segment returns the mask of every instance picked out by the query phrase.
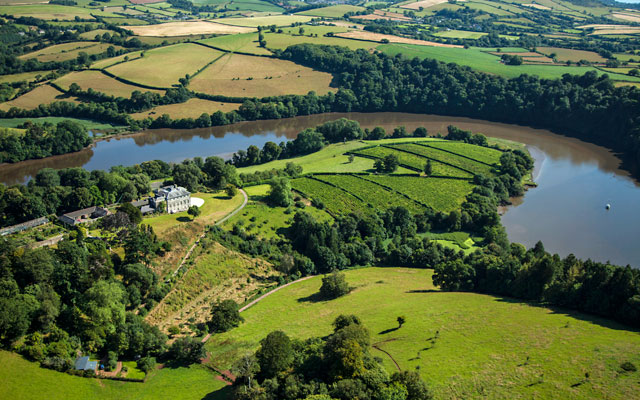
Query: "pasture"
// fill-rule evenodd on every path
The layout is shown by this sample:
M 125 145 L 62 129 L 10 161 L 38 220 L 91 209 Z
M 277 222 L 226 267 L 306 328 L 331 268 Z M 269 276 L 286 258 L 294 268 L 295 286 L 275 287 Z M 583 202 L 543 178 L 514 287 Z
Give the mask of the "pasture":
M 200 365 L 194 365 L 190 367 L 166 368 L 151 372 L 145 383 L 125 382 L 102 380 L 78 377 L 39 367 L 37 363 L 27 361 L 17 354 L 0 350 L 0 379 L 3 383 L 0 387 L 0 398 L 7 399 L 35 400 L 45 398 L 52 400 L 85 400 L 89 398 L 99 398 L 105 400 L 114 400 L 131 399 L 150 400 L 169 396 L 176 399 L 197 400 L 205 398 L 213 400 L 222 400 L 227 398 L 224 383 L 215 379 L 213 374 L 206 368 Z
M 383 34 L 357 30 L 337 34 L 334 36 L 350 39 L 364 40 L 378 42 L 385 40 L 385 39 L 392 43 L 401 43 L 418 45 L 429 46 L 443 47 L 458 48 L 462 48 L 462 46 L 414 39 L 406 38 L 394 35 Z
M 327 45 L 344 46 L 353 50 L 358 49 L 374 49 L 377 44 L 364 41 L 346 39 L 344 38 L 319 36 L 315 37 L 307 35 L 295 35 L 272 33 L 265 33 L 265 39 L 267 43 L 266 47 L 270 49 L 284 49 L 292 45 L 302 43 L 308 43 L 322 45 Z
M 208 94 L 241 97 L 260 97 L 290 94 L 306 94 L 310 91 L 314 91 L 321 95 L 336 90 L 329 86 L 333 78 L 330 74 L 318 71 L 284 60 L 235 54 L 227 54 L 219 60 L 192 79 L 189 86 L 194 91 Z
M 258 37 L 258 32 L 253 32 L 251 33 L 219 36 L 202 40 L 199 42 L 201 43 L 231 52 L 235 52 L 248 53 L 258 55 L 269 55 L 272 53 L 268 50 L 259 46 Z
M 57 101 L 78 102 L 75 98 L 70 97 L 49 85 L 43 84 L 24 94 L 8 102 L 0 103 L 0 110 L 9 110 L 10 108 L 15 107 L 29 110 L 37 108 L 39 105 L 52 103 Z
M 589 51 L 578 50 L 568 49 L 553 47 L 538 47 L 537 50 L 538 52 L 549 56 L 555 53 L 556 55 L 556 59 L 561 62 L 571 61 L 576 62 L 583 60 L 600 63 L 603 63 L 607 60 L 601 56 L 597 53 Z
M 106 52 L 108 47 L 113 46 L 115 50 L 121 50 L 122 47 L 105 43 L 85 42 L 71 42 L 68 43 L 50 46 L 33 52 L 21 55 L 19 58 L 23 60 L 34 58 L 41 62 L 60 61 L 64 61 L 74 59 L 82 52 L 83 52 L 89 55 L 98 54 Z
M 91 70 L 83 70 L 69 73 L 53 82 L 67 90 L 72 83 L 76 83 L 84 90 L 92 89 L 99 92 L 118 97 L 129 98 L 134 91 L 164 93 L 158 90 L 146 89 L 131 85 L 126 84 L 106 75 L 99 71 Z
M 624 399 L 634 398 L 639 390 L 638 373 L 621 373 L 621 362 L 630 361 L 637 365 L 640 361 L 640 335 L 616 323 L 563 309 L 540 307 L 510 299 L 478 294 L 441 292 L 431 283 L 432 270 L 374 267 L 345 272 L 347 281 L 354 289 L 350 294 L 332 301 L 304 301 L 319 290 L 321 279 L 317 277 L 293 285 L 274 293 L 243 313 L 245 321 L 241 326 L 226 333 L 214 335 L 206 345 L 212 356 L 212 364 L 226 369 L 236 357 L 258 348 L 258 342 L 272 330 L 282 330 L 293 338 L 300 339 L 327 335 L 332 332 L 331 322 L 340 314 L 356 314 L 371 333 L 371 342 L 389 354 L 372 348 L 373 355 L 380 357 L 388 372 L 397 371 L 394 360 L 401 369 L 417 371 L 432 389 L 436 399 L 461 398 L 522 398 Z M 401 315 L 406 317 L 406 323 L 399 329 L 395 318 Z
M 212 114 L 217 111 L 227 112 L 239 109 L 240 104 L 236 103 L 224 103 L 196 98 L 192 98 L 183 103 L 158 106 L 146 111 L 130 114 L 132 118 L 140 120 L 148 117 L 155 118 L 164 114 L 168 114 L 172 119 L 189 118 L 197 119 L 203 114 Z
M 28 72 L 13 74 L 4 75 L 0 75 L 0 84 L 2 83 L 23 82 L 29 82 L 37 80 L 37 78 L 48 74 L 44 71 L 34 71 L 32 72 Z
M 433 36 L 445 38 L 464 39 L 478 39 L 488 34 L 487 33 L 481 32 L 476 32 L 457 30 L 444 30 L 433 34 Z
M 206 21 L 183 21 L 179 22 L 170 22 L 153 25 L 147 25 L 126 27 L 135 34 L 141 36 L 164 37 L 181 36 L 207 34 L 236 34 L 254 31 L 254 29 L 245 27 L 227 25 Z
M 244 27 L 252 27 L 276 25 L 277 26 L 290 26 L 295 23 L 305 23 L 311 20 L 312 17 L 301 15 L 275 15 L 273 16 L 235 18 L 221 18 L 213 20 L 213 21 L 221 24 Z
M 153 49 L 145 52 L 143 57 L 107 68 L 110 73 L 133 82 L 156 87 L 168 87 L 178 83 L 178 80 L 188 74 L 192 75 L 204 66 L 222 55 L 219 51 L 193 44 L 184 43 Z
M 97 15 L 103 17 L 115 17 L 118 15 L 104 12 L 98 9 L 93 9 L 71 6 L 66 6 L 50 4 L 21 4 L 19 5 L 4 5 L 0 6 L 0 14 L 9 14 L 18 17 L 32 17 L 47 20 L 74 20 L 76 17 L 84 19 L 95 19 L 91 14 Z
M 329 18 L 342 18 L 346 13 L 351 12 L 357 12 L 365 10 L 365 7 L 356 6 L 345 4 L 336 5 L 304 11 L 296 14 L 298 15 Z

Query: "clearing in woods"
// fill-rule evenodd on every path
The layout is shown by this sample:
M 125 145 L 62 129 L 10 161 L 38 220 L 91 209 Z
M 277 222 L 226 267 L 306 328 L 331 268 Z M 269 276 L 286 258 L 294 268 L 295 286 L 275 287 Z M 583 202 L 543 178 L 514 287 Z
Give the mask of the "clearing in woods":
M 126 84 L 106 75 L 99 71 L 90 70 L 72 72 L 56 80 L 54 83 L 67 90 L 71 84 L 75 83 L 80 86 L 83 90 L 87 90 L 91 88 L 96 91 L 117 97 L 129 98 L 134 91 L 151 92 L 162 94 L 165 92 L 159 90 L 145 89 L 135 86 Z
M 228 54 L 207 68 L 191 80 L 189 88 L 195 91 L 209 94 L 239 97 L 257 97 L 274 96 L 288 94 L 306 94 L 310 91 L 315 91 L 319 96 L 335 90 L 329 86 L 333 78 L 331 74 L 318 71 L 284 60 L 235 54 Z
M 319 290 L 322 277 L 315 277 L 289 286 L 269 296 L 242 313 L 246 321 L 236 329 L 212 336 L 206 346 L 212 355 L 211 364 L 227 369 L 241 354 L 257 349 L 260 340 L 273 330 L 282 330 L 292 338 L 301 339 L 329 335 L 332 331 L 331 323 L 339 314 L 356 314 L 371 333 L 371 340 L 381 351 L 372 349 L 373 354 L 380 357 L 388 372 L 397 371 L 394 360 L 402 370 L 416 370 L 431 388 L 436 398 L 475 398 L 480 390 L 486 398 L 566 398 L 585 399 L 600 398 L 623 399 L 634 398 L 640 389 L 636 373 L 621 373 L 619 365 L 626 361 L 640 363 L 640 335 L 617 323 L 564 309 L 540 307 L 511 299 L 471 293 L 440 292 L 432 283 L 432 269 L 372 268 L 345 271 L 347 283 L 355 289 L 347 295 L 331 301 L 304 301 Z M 400 315 L 406 316 L 406 323 L 399 329 L 395 318 Z M 585 372 L 590 375 L 585 383 Z
M 154 25 L 133 26 L 121 27 L 132 31 L 135 34 L 141 36 L 166 37 L 205 34 L 235 34 L 251 32 L 255 30 L 251 28 L 237 26 L 233 26 L 206 21 L 199 21 L 189 22 L 185 21 L 183 22 L 171 22 Z
M 150 50 L 144 53 L 144 57 L 112 66 L 107 69 L 110 73 L 133 82 L 156 87 L 169 87 L 175 84 L 187 74 L 192 75 L 209 63 L 221 56 L 222 52 L 194 44 L 184 43 Z

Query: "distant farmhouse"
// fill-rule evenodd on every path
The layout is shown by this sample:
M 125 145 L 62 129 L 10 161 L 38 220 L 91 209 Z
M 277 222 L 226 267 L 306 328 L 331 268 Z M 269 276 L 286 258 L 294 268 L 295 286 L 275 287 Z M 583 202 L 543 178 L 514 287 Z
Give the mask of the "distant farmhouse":
M 155 196 L 150 199 L 149 203 L 150 207 L 157 209 L 162 202 L 166 202 L 166 211 L 170 214 L 189 210 L 190 205 L 191 193 L 183 187 L 172 185 L 160 188 L 155 191 Z
M 74 368 L 77 370 L 91 370 L 95 371 L 97 367 L 97 361 L 90 361 L 88 356 L 83 356 L 85 357 L 78 357 L 75 362 Z
M 66 225 L 75 226 L 79 224 L 92 221 L 103 217 L 109 214 L 109 212 L 106 208 L 93 206 L 85 209 L 79 210 L 64 214 L 58 217 L 61 222 L 68 224 Z

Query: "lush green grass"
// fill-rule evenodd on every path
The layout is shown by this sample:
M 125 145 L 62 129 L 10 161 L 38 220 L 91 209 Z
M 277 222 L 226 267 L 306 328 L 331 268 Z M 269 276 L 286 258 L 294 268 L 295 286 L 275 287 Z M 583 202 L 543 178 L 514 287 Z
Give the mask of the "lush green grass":
M 316 179 L 333 184 L 363 199 L 375 208 L 381 211 L 390 208 L 400 206 L 404 207 L 413 213 L 419 213 L 423 211 L 424 207 L 416 202 L 409 199 L 393 191 L 386 190 L 378 185 L 355 176 L 347 175 L 317 175 Z
M 137 399 L 146 400 L 165 398 L 200 400 L 204 398 L 224 400 L 226 391 L 224 382 L 215 379 L 211 372 L 201 366 L 193 366 L 189 368 L 166 368 L 152 372 L 148 380 L 144 383 L 134 383 L 77 377 L 39 367 L 36 363 L 26 361 L 19 355 L 0 350 L 0 398 L 5 399 L 37 400 L 46 398 L 52 400 L 85 400 L 91 398 L 97 398 L 107 400 Z
M 334 37 L 326 37 L 319 35 L 316 37 L 305 35 L 293 35 L 273 33 L 269 32 L 265 34 L 265 39 L 267 43 L 267 48 L 272 49 L 284 49 L 294 44 L 307 43 L 325 45 L 345 46 L 353 50 L 362 48 L 367 49 L 373 48 L 377 45 L 375 43 L 349 39 Z
M 202 43 L 206 44 L 232 52 L 240 52 L 261 55 L 267 55 L 272 53 L 268 50 L 259 46 L 258 39 L 258 32 L 253 32 L 251 33 L 219 36 L 199 41 Z
M 492 175 L 492 168 L 491 166 L 460 156 L 448 152 L 440 149 L 418 144 L 407 143 L 405 144 L 400 144 L 392 145 L 392 148 L 413 153 L 434 160 L 451 165 L 474 174 L 479 174 Z
M 404 194 L 415 200 L 433 208 L 434 210 L 439 211 L 448 212 L 459 208 L 462 203 L 473 188 L 473 184 L 468 181 L 457 179 L 434 178 L 403 176 L 388 176 L 370 175 L 365 178 L 385 186 Z
M 344 4 L 340 5 L 336 5 L 320 8 L 304 11 L 297 14 L 299 15 L 312 16 L 316 17 L 335 18 L 342 18 L 345 13 L 352 12 L 356 12 L 365 10 L 365 8 L 357 6 Z
M 258 347 L 258 342 L 273 330 L 282 330 L 292 337 L 301 339 L 328 335 L 332 330 L 331 322 L 340 314 L 357 314 L 370 331 L 373 343 L 391 354 L 402 369 L 417 370 L 433 390 L 436 399 L 457 398 L 556 398 L 589 399 L 598 398 L 621 399 L 635 398 L 640 388 L 638 373 L 620 374 L 619 364 L 625 361 L 640 363 L 640 335 L 612 322 L 578 313 L 535 306 L 509 299 L 470 293 L 442 293 L 431 284 L 431 271 L 399 268 L 368 268 L 346 272 L 347 282 L 356 289 L 344 297 L 331 301 L 311 302 L 302 300 L 319 291 L 320 277 L 298 283 L 273 294 L 242 314 L 245 321 L 240 327 L 226 333 L 213 336 L 207 345 L 216 366 L 227 367 L 239 355 Z M 389 356 L 372 348 L 375 355 L 380 357 L 389 373 L 397 370 Z M 407 322 L 397 331 L 396 316 L 405 316 Z M 589 381 L 578 386 L 588 373 Z
M 603 72 L 591 67 L 564 66 L 554 65 L 529 65 L 511 66 L 502 64 L 498 57 L 479 50 L 473 49 L 434 47 L 403 44 L 387 44 L 376 47 L 381 51 L 390 55 L 402 54 L 409 58 L 430 58 L 449 63 L 455 63 L 473 68 L 480 71 L 511 78 L 519 76 L 523 74 L 536 75 L 542 78 L 551 79 L 561 78 L 564 73 L 581 75 L 589 71 L 596 71 L 600 76 Z M 608 74 L 614 80 L 640 81 L 640 78 L 629 77 L 617 74 Z
M 123 361 L 122 363 L 123 367 L 127 368 L 126 378 L 129 379 L 137 379 L 142 380 L 144 379 L 146 375 L 144 371 L 140 370 L 137 366 L 137 362 L 133 361 Z
M 27 121 L 31 121 L 41 123 L 47 122 L 55 124 L 56 123 L 67 120 L 72 120 L 84 126 L 88 129 L 99 130 L 110 130 L 121 126 L 116 126 L 106 123 L 82 119 L 62 117 L 41 117 L 39 118 L 20 118 L 0 119 L 0 127 L 7 128 L 13 128 Z
M 292 188 L 301 193 L 309 199 L 316 199 L 322 201 L 327 210 L 334 215 L 353 213 L 360 214 L 374 212 L 368 206 L 359 199 L 348 193 L 342 190 L 325 183 L 309 178 L 299 178 L 291 181 Z
M 460 142 L 450 141 L 442 141 L 438 142 L 435 141 L 424 144 L 427 146 L 448 151 L 454 153 L 488 164 L 498 164 L 503 153 L 501 151 Z
M 433 34 L 433 36 L 447 38 L 471 39 L 478 39 L 484 36 L 488 33 L 480 32 L 465 31 L 457 30 L 444 30 Z

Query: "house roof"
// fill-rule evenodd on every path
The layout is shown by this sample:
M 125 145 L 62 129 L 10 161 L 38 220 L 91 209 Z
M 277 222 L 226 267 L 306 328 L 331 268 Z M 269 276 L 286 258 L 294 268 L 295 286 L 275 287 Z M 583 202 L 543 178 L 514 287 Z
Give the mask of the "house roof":
M 82 357 L 78 357 L 75 362 L 74 366 L 76 370 L 95 370 L 97 366 L 97 361 L 90 361 L 88 356 L 84 356 Z
M 70 218 L 76 218 L 85 215 L 89 215 L 93 213 L 96 209 L 98 207 L 92 206 L 94 207 L 91 207 L 63 214 L 66 216 Z
M 157 190 L 157 196 L 160 196 L 168 200 L 185 196 L 190 196 L 190 192 L 184 188 L 179 186 L 167 186 Z

